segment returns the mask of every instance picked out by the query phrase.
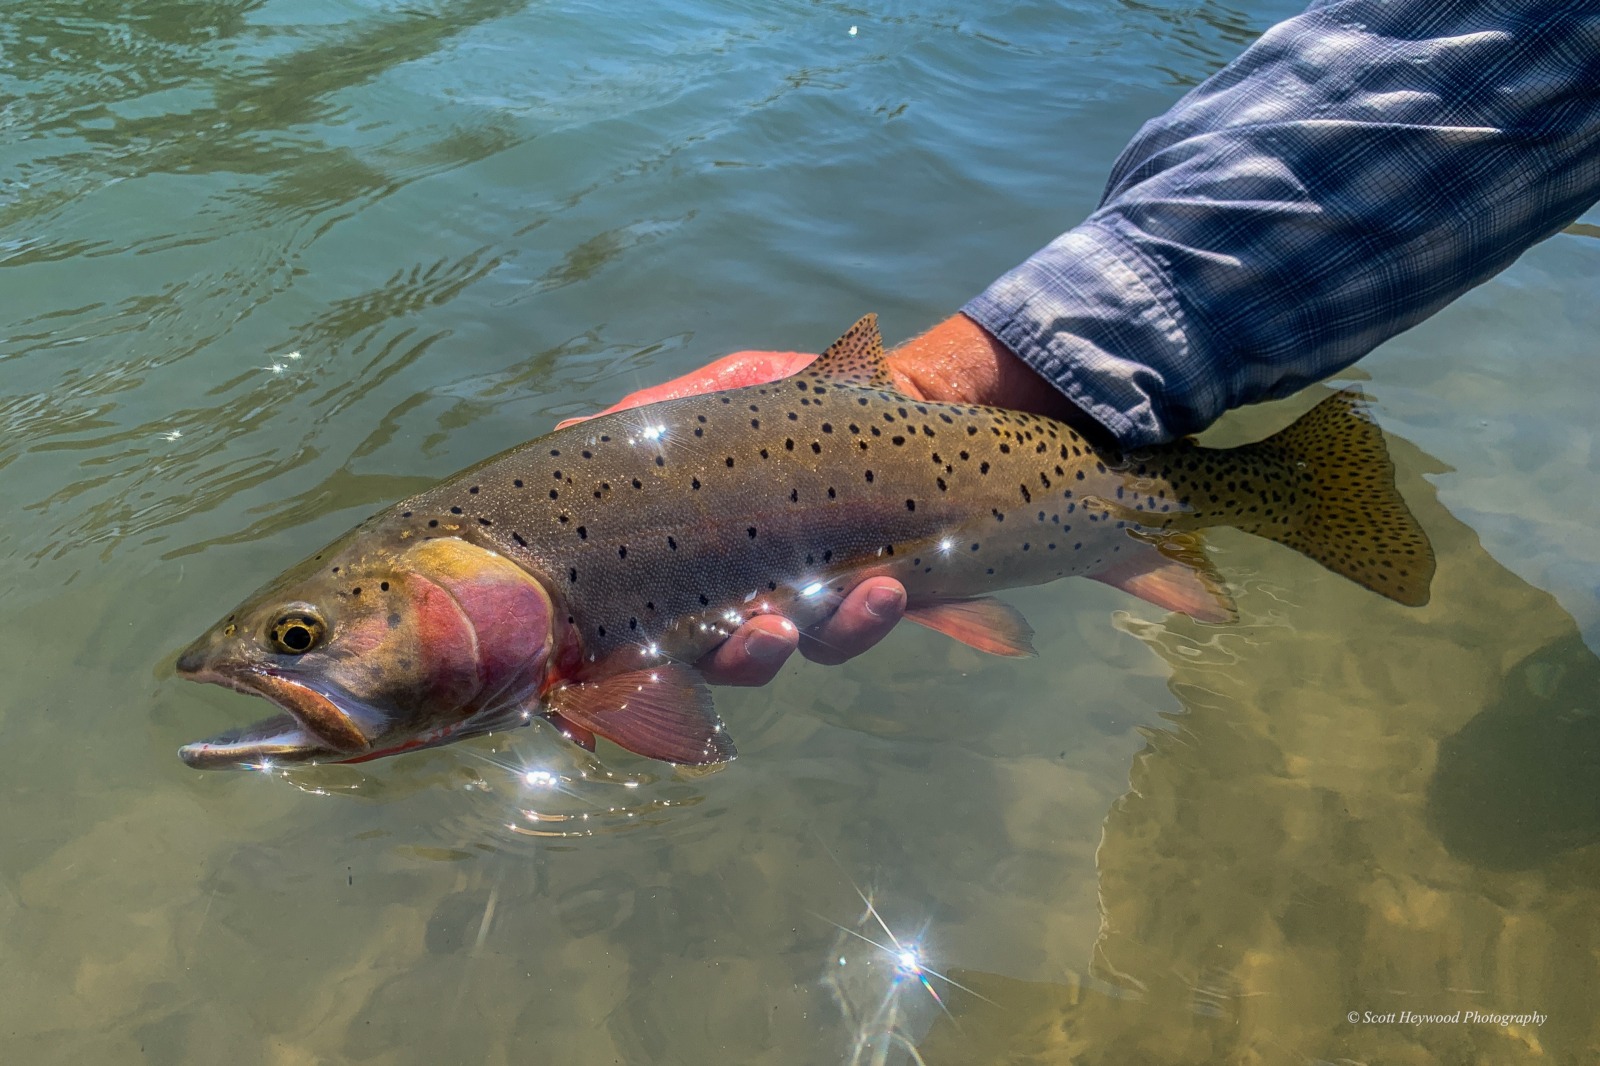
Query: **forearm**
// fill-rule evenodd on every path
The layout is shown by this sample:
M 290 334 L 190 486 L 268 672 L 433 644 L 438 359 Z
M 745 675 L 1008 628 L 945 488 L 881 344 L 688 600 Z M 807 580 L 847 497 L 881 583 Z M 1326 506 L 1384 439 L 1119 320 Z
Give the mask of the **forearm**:
M 1600 198 L 1600 4 L 1493 4 L 1481 2 L 1349 0 L 1320 6 L 1268 32 L 1246 54 L 1143 129 L 1117 163 L 1102 208 L 967 304 L 964 313 L 1128 447 L 1168 439 L 1202 428 L 1231 407 L 1283 395 L 1330 375 L 1489 277 Z

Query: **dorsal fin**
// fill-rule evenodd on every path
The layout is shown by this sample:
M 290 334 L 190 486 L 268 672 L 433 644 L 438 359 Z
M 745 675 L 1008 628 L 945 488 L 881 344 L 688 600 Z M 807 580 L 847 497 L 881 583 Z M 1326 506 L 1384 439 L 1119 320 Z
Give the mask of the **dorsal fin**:
M 888 373 L 876 315 L 870 313 L 865 315 L 823 352 L 803 373 L 828 383 L 856 385 L 893 390 L 893 383 Z

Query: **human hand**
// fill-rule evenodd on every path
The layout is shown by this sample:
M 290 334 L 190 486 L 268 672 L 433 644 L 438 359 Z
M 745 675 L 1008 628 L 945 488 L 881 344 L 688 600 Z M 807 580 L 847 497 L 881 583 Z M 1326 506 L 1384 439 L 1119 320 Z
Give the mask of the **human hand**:
M 991 335 L 963 316 L 956 315 L 888 355 L 889 372 L 897 390 L 913 398 L 949 402 L 980 403 L 1038 412 L 1082 424 L 1086 417 Z M 904 586 L 891 578 L 868 578 L 849 592 L 832 615 L 803 633 L 782 615 L 756 615 L 698 663 L 708 681 L 715 684 L 757 686 L 770 682 L 796 649 L 816 663 L 839 664 L 866 651 L 884 638 L 904 614 L 907 596 Z M 817 356 L 806 353 L 750 350 L 733 353 L 678 378 L 629 394 L 601 414 L 696 394 L 769 382 L 789 376 L 809 365 Z M 585 419 L 563 421 L 558 429 Z

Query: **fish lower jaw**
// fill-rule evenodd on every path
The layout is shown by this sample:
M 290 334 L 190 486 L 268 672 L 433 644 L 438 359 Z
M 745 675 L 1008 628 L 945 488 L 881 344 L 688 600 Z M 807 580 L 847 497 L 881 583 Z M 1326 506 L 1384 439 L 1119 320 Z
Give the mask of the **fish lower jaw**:
M 260 769 L 275 763 L 280 764 L 343 760 L 370 750 L 371 744 L 349 716 L 335 706 L 329 698 L 304 685 L 279 675 L 252 670 L 240 675 L 208 667 L 181 673 L 185 679 L 226 688 L 243 694 L 265 698 L 281 712 L 244 727 L 183 746 L 178 753 L 188 766 L 204 769 Z

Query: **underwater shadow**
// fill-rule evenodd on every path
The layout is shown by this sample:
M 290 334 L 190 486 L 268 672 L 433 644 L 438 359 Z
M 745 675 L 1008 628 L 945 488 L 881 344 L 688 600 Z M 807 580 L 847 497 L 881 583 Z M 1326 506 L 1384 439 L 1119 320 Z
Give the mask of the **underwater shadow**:
M 1600 712 L 1600 662 L 1575 630 L 1534 651 L 1509 670 L 1487 708 L 1439 745 L 1437 766 L 1428 790 L 1428 819 L 1445 847 L 1460 860 L 1495 869 L 1525 869 L 1538 866 L 1571 849 L 1600 841 Z

